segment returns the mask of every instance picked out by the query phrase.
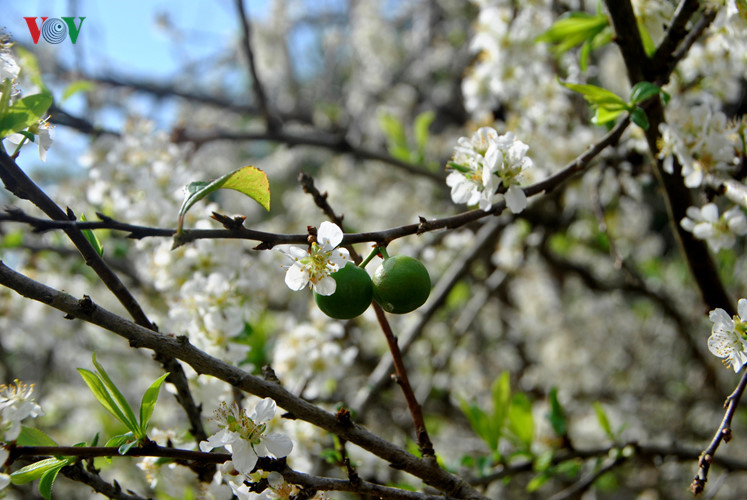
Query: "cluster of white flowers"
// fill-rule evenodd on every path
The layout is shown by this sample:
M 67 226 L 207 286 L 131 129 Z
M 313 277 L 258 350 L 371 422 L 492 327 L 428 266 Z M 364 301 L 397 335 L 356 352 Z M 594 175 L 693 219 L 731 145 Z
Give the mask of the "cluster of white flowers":
M 278 337 L 274 346 L 273 367 L 286 386 L 295 391 L 302 391 L 305 398 L 312 399 L 330 396 L 337 387 L 337 381 L 344 379 L 358 352 L 356 346 L 344 347 L 339 343 L 344 335 L 344 326 L 339 322 L 333 322 L 323 319 L 318 321 L 300 323 L 286 331 L 283 335 Z
M 231 454 L 232 458 L 231 462 L 236 471 L 248 477 L 255 467 L 259 456 L 280 458 L 285 457 L 292 451 L 293 443 L 286 435 L 277 433 L 266 433 L 267 423 L 275 417 L 276 404 L 272 399 L 266 398 L 256 404 L 254 412 L 250 415 L 235 403 L 231 405 L 222 402 L 215 411 L 215 418 L 221 430 L 200 443 L 200 450 L 206 452 L 221 446 L 227 449 Z
M 717 252 L 723 248 L 731 248 L 735 242 L 735 236 L 741 236 L 747 234 L 747 218 L 741 208 L 736 206 L 726 211 L 720 217 L 715 203 L 708 203 L 701 208 L 691 207 L 686 210 L 687 215 L 680 223 L 683 228 L 692 233 L 698 239 L 705 240 L 713 251 Z
M 747 362 L 747 299 L 741 298 L 738 303 L 738 314 L 731 319 L 724 309 L 718 308 L 711 311 L 709 317 L 713 323 L 711 336 L 708 340 L 708 347 L 711 352 L 722 359 L 725 366 L 733 368 L 736 374 Z
M 293 260 L 292 264 L 286 266 L 285 282 L 290 289 L 297 291 L 309 286 L 318 294 L 328 296 L 334 294 L 336 287 L 336 281 L 329 275 L 344 266 L 347 262 L 351 260 L 348 250 L 343 248 L 337 248 L 343 238 L 343 232 L 338 226 L 330 222 L 324 221 L 319 226 L 316 237 L 316 241 L 311 244 L 308 250 L 297 247 L 280 250 Z
M 477 204 L 481 210 L 490 210 L 493 204 L 503 196 L 498 192 L 501 187 L 505 188 L 505 199 L 507 207 L 514 213 L 520 213 L 527 206 L 527 198 L 520 186 L 524 171 L 533 165 L 532 160 L 525 155 L 530 147 L 517 139 L 511 132 L 501 135 L 494 129 L 489 127 L 482 127 L 470 137 L 460 137 L 449 166 L 453 171 L 447 176 L 446 183 L 451 189 L 452 200 L 456 203 L 472 205 Z
M 663 165 L 667 172 L 672 173 L 675 156 L 681 167 L 681 172 L 686 186 L 692 188 L 699 187 L 708 176 L 721 175 L 734 170 L 740 161 L 741 142 L 738 131 L 740 124 L 728 121 L 724 113 L 715 109 L 712 103 L 706 102 L 693 106 L 687 106 L 682 103 L 675 103 L 667 109 L 667 121 L 661 124 L 660 129 L 662 133 L 659 156 L 664 160 Z
M 6 79 L 10 81 L 15 90 L 11 94 L 11 104 L 21 97 L 21 91 L 16 88 L 21 69 L 11 49 L 13 45 L 8 36 L 0 31 L 0 86 Z M 37 136 L 39 156 L 42 161 L 46 161 L 47 152 L 50 148 L 53 142 L 52 133 L 52 128 L 49 124 L 48 117 L 42 119 L 35 125 L 29 128 L 29 132 Z M 2 139 L 15 149 L 28 141 L 27 137 L 19 133 L 14 133 Z M 24 82 L 24 86 L 32 93 L 36 93 L 40 91 L 37 86 L 29 82 Z
M 35 418 L 44 414 L 39 404 L 34 401 L 32 397 L 34 385 L 27 385 L 16 379 L 12 385 L 0 385 L 0 443 L 11 443 L 18 439 L 21 429 L 21 422 L 28 418 Z M 0 446 L 0 465 L 4 464 L 9 456 L 9 450 L 4 446 Z M 10 482 L 9 474 L 0 473 L 0 489 L 7 487 Z

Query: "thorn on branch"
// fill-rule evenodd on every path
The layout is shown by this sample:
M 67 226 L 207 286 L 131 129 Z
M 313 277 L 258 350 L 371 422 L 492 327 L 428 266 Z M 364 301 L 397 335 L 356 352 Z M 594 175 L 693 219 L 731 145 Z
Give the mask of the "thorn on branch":
M 341 407 L 336 414 L 336 418 L 338 422 L 345 428 L 349 428 L 352 424 L 351 415 L 350 411 L 346 407 Z
M 242 216 L 228 217 L 230 216 L 223 215 L 216 212 L 212 212 L 212 218 L 222 224 L 225 229 L 232 230 L 239 230 L 243 228 L 243 224 L 247 217 Z
M 96 307 L 89 295 L 84 295 L 83 298 L 78 301 L 78 306 L 83 314 L 89 315 L 93 313 Z
M 270 364 L 262 366 L 262 374 L 264 379 L 269 382 L 280 384 L 280 381 Z
M 419 225 L 415 235 L 419 235 L 424 233 L 428 231 L 428 223 L 427 219 L 421 216 L 418 216 L 419 220 Z

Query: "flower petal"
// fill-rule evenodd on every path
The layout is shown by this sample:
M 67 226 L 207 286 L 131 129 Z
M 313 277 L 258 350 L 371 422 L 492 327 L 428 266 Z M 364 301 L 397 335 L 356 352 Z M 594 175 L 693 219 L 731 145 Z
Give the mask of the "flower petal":
M 277 458 L 287 457 L 291 452 L 293 448 L 293 444 L 290 438 L 284 434 L 276 433 L 271 433 L 264 436 L 263 437 L 262 443 L 269 454 Z
M 248 474 L 251 473 L 258 460 L 258 457 L 248 442 L 244 440 L 240 440 L 233 445 L 232 458 L 236 470 L 244 474 Z
M 513 214 L 517 214 L 524 210 L 527 205 L 527 198 L 523 190 L 519 187 L 514 185 L 514 186 L 509 187 L 505 195 L 506 204 Z
M 343 236 L 343 232 L 341 228 L 332 222 L 325 221 L 320 224 L 317 233 L 317 242 L 321 245 L 324 250 L 331 250 L 341 243 Z
M 295 263 L 289 267 L 285 275 L 285 283 L 291 290 L 298 291 L 303 289 L 308 283 L 310 278 L 307 270 L 297 263 Z
M 326 276 L 320 280 L 314 285 L 314 289 L 319 295 L 328 296 L 334 294 L 336 287 L 336 281 L 331 276 Z
M 256 424 L 264 423 L 269 421 L 274 417 L 276 410 L 276 405 L 275 401 L 270 398 L 265 398 L 256 404 L 254 413 L 251 418 Z

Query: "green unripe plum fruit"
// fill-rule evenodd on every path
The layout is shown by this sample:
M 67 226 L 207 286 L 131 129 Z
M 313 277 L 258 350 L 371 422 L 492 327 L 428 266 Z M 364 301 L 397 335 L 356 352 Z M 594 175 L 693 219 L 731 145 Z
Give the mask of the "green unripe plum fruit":
M 374 273 L 373 278 L 373 290 L 374 298 L 386 312 L 397 314 L 404 314 L 412 311 L 424 304 L 430 294 L 431 284 L 428 272 L 424 265 L 418 260 L 409 256 L 397 255 L 384 260 Z
M 335 319 L 349 319 L 360 315 L 368 308 L 372 301 L 373 293 L 372 281 L 366 270 L 349 261 L 343 268 L 329 275 L 336 281 L 336 289 L 332 295 L 326 296 L 314 293 L 315 301 L 322 312 Z

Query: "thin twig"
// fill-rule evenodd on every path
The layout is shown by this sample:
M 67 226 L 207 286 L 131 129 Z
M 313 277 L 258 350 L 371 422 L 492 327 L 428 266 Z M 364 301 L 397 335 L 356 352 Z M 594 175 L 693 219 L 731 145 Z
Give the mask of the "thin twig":
M 690 486 L 691 491 L 696 495 L 703 492 L 708 478 L 708 473 L 716 451 L 722 440 L 728 443 L 731 438 L 731 423 L 742 396 L 747 386 L 747 370 L 745 370 L 739 383 L 734 391 L 727 399 L 725 404 L 726 410 L 723 418 L 712 440 L 708 446 L 700 455 L 698 470 Z
M 372 305 L 383 333 L 387 341 L 390 350 L 392 363 L 395 369 L 396 380 L 404 395 L 413 420 L 418 445 L 422 458 L 431 459 L 436 465 L 434 448 L 428 434 L 421 407 L 413 391 L 398 343 L 384 311 L 377 302 L 373 301 Z M 343 216 L 337 214 L 328 202 L 326 193 L 322 194 L 315 186 L 313 179 L 310 175 L 302 173 L 299 178 L 305 192 L 311 195 L 319 208 L 334 222 L 342 229 Z M 361 262 L 361 257 L 351 246 L 349 249 L 354 260 L 357 264 Z
M 252 86 L 257 104 L 265 121 L 266 128 L 271 134 L 281 128 L 281 124 L 278 117 L 274 114 L 270 107 L 263 85 L 259 76 L 254 57 L 251 40 L 251 26 L 245 10 L 243 0 L 236 0 L 236 6 L 241 24 L 243 37 L 242 41 L 252 83 Z
M 347 245 L 365 242 L 371 242 L 381 245 L 386 245 L 398 238 L 446 228 L 451 229 L 458 228 L 487 216 L 499 214 L 506 208 L 504 200 L 499 200 L 489 211 L 473 210 L 461 213 L 453 216 L 429 220 L 422 218 L 418 224 L 411 224 L 374 232 L 352 233 L 344 235 L 342 244 Z M 0 214 L 0 221 L 4 220 L 24 222 L 29 224 L 39 231 L 74 228 L 79 229 L 110 229 L 129 233 L 128 237 L 138 239 L 149 237 L 173 237 L 176 233 L 176 229 L 147 227 L 120 222 L 97 212 L 97 216 L 102 220 L 85 222 L 65 220 L 48 221 L 30 216 L 17 209 L 6 209 L 6 214 Z M 617 143 L 630 122 L 627 118 L 622 120 L 609 132 L 596 143 L 556 173 L 545 179 L 523 189 L 527 196 L 532 196 L 542 193 L 550 193 L 571 178 L 588 168 L 592 160 L 607 147 Z M 200 239 L 247 239 L 261 242 L 257 249 L 268 249 L 280 244 L 306 244 L 308 234 L 279 234 L 248 229 L 239 224 L 232 224 L 230 229 L 184 230 L 176 243 L 180 245 Z

